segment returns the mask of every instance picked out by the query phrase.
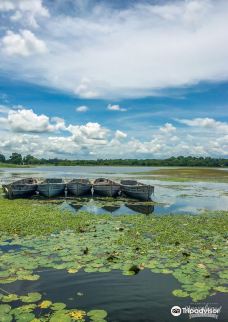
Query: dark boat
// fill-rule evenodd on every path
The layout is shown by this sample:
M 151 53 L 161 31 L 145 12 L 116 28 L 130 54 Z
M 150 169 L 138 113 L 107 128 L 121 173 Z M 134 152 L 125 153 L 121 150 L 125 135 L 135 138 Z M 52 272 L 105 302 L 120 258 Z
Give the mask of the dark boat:
M 4 193 L 10 198 L 17 197 L 21 197 L 30 196 L 34 194 L 37 188 L 37 180 L 33 178 L 26 178 L 24 179 L 18 180 L 12 183 L 8 184 L 4 184 L 2 185 Z
M 150 201 L 152 193 L 154 193 L 154 187 L 152 186 L 141 183 L 135 180 L 121 180 L 121 192 L 122 192 L 127 196 L 138 199 L 146 201 Z
M 67 183 L 67 188 L 69 192 L 75 196 L 79 196 L 84 195 L 91 193 L 92 184 L 91 183 L 88 179 L 74 179 Z
M 60 195 L 64 193 L 66 185 L 65 184 L 63 180 L 64 179 L 56 178 L 52 178 L 50 179 L 46 179 L 42 182 L 38 184 L 37 189 L 39 193 L 40 194 L 46 197 L 52 197 Z
M 108 179 L 104 178 L 99 178 L 94 181 L 93 186 L 94 193 L 105 196 L 112 197 L 116 196 L 119 193 L 120 189 L 120 184 Z

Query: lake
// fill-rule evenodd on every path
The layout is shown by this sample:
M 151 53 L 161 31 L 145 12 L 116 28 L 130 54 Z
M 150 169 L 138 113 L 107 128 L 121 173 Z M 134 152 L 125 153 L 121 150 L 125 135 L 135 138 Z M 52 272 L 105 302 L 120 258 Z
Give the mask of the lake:
M 142 208 L 141 202 L 141 211 L 139 206 L 128 202 L 117 202 L 115 206 L 115 200 L 113 200 L 112 208 L 102 208 L 97 205 L 96 200 L 89 199 L 85 199 L 83 203 L 78 205 L 78 209 L 72 207 L 71 203 L 66 204 L 66 202 L 62 205 L 73 212 L 85 210 L 96 214 L 111 213 L 115 215 L 140 213 L 149 214 L 153 214 L 187 213 L 196 214 L 205 210 L 228 210 L 228 184 L 224 183 L 208 182 L 175 182 L 160 180 L 152 180 L 148 177 L 140 180 L 141 175 L 136 173 L 157 169 L 152 167 L 134 167 L 88 166 L 83 166 L 55 167 L 51 166 L 49 167 L 21 168 L 4 168 L 0 169 L 0 183 L 7 182 L 28 176 L 33 176 L 41 178 L 54 177 L 62 177 L 67 179 L 74 178 L 89 178 L 93 179 L 99 177 L 106 177 L 118 180 L 128 177 L 134 177 L 144 183 L 150 184 L 155 186 L 155 193 L 151 199 L 157 203 L 152 207 Z
M 76 274 L 69 274 L 66 269 L 53 268 L 51 262 L 54 256 L 48 243 L 54 240 L 52 248 L 58 235 L 51 234 L 48 241 L 28 237 L 23 240 L 22 245 L 18 244 L 17 235 L 15 244 L 9 241 L 0 245 L 0 254 L 7 259 L 8 263 L 17 270 L 19 266 L 27 274 L 31 274 L 27 260 L 23 264 L 23 258 L 28 250 L 31 254 L 32 258 L 39 263 L 47 263 L 44 268 L 40 266 L 32 273 L 41 275 L 38 280 L 18 280 L 5 284 L 0 284 L 0 294 L 15 293 L 19 295 L 24 295 L 30 292 L 40 292 L 44 298 L 53 302 L 64 302 L 69 309 L 79 308 L 86 311 L 96 309 L 106 310 L 108 314 L 107 319 L 96 320 L 96 322 L 159 322 L 178 321 L 182 322 L 189 321 L 189 315 L 183 314 L 177 318 L 172 316 L 170 311 L 173 306 L 187 307 L 196 305 L 189 297 L 177 297 L 172 295 L 172 291 L 181 288 L 181 283 L 171 274 L 154 272 L 147 268 L 143 269 L 133 276 L 126 276 L 118 269 L 113 269 L 108 272 L 87 272 L 81 268 Z M 138 172 L 149 171 L 152 167 L 38 167 L 34 168 L 0 169 L 0 182 L 3 183 L 29 176 L 33 176 L 41 178 L 53 177 L 74 178 L 87 178 L 106 177 L 118 180 L 127 177 L 137 178 L 142 182 L 155 186 L 155 194 L 151 197 L 155 204 L 148 204 L 119 197 L 107 202 L 105 198 L 68 198 L 56 201 L 60 209 L 69 210 L 76 216 L 79 211 L 87 211 L 98 215 L 108 213 L 114 216 L 120 216 L 124 214 L 131 216 L 140 213 L 148 215 L 144 217 L 147 221 L 153 216 L 164 216 L 168 214 L 189 214 L 196 215 L 206 210 L 228 210 L 228 185 L 224 183 L 206 182 L 175 182 L 146 178 L 140 179 Z M 197 305 L 203 305 L 222 307 L 221 313 L 218 320 L 224 322 L 228 320 L 227 295 L 220 292 L 201 300 L 197 301 Z M 72 260 L 69 254 L 71 248 L 66 246 L 67 238 L 59 247 L 56 243 L 56 251 L 60 253 L 66 251 L 62 255 L 65 259 L 65 264 Z M 201 317 L 199 321 L 206 322 L 210 319 Z M 203 261 L 204 257 L 200 256 L 199 260 Z M 79 242 L 75 238 L 75 245 Z M 32 259 L 30 265 L 34 266 Z M 194 279 L 195 273 L 190 277 Z M 99 238 L 99 232 L 95 238 Z M 190 262 L 186 259 L 186 265 Z

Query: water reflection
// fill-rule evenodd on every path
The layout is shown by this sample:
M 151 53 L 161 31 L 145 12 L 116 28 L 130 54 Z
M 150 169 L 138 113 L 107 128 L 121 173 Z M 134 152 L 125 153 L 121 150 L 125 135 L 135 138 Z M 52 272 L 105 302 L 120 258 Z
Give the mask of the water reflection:
M 73 212 L 84 211 L 99 215 L 100 214 L 105 214 L 109 213 L 115 215 L 121 215 L 136 214 L 136 213 L 148 215 L 153 213 L 154 211 L 154 206 L 141 203 L 127 203 L 108 205 L 102 205 L 95 201 L 96 200 L 90 199 L 87 203 L 83 204 L 76 204 L 72 202 L 66 201 L 63 202 L 59 207 L 63 210 L 67 210 Z

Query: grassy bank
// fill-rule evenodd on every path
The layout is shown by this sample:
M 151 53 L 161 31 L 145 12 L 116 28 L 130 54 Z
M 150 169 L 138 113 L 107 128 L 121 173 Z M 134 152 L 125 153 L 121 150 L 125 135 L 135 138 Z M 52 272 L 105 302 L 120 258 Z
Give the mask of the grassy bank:
M 21 165 L 6 163 L 0 163 L 0 168 L 30 168 L 34 166 L 28 165 Z
M 222 182 L 227 183 L 228 181 L 228 171 L 210 168 L 161 168 L 163 169 L 158 169 L 145 172 L 138 172 L 137 175 L 143 176 L 147 176 L 151 179 L 170 181 L 184 182 L 185 181 L 201 181 Z M 137 173 L 133 173 L 131 174 L 135 174 Z

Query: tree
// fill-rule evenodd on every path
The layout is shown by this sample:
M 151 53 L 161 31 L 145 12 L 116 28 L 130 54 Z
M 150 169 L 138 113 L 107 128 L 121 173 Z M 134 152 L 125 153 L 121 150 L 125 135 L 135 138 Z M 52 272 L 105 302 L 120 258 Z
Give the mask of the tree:
M 26 164 L 38 164 L 39 162 L 39 160 L 33 156 L 32 155 L 28 155 L 23 158 L 23 163 Z
M 6 159 L 4 155 L 2 154 L 0 154 L 0 162 L 3 163 L 7 160 Z
M 16 164 L 20 164 L 24 163 L 22 161 L 22 155 L 18 153 L 16 153 L 14 152 L 9 158 L 9 163 Z

